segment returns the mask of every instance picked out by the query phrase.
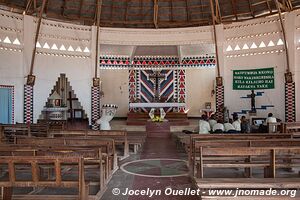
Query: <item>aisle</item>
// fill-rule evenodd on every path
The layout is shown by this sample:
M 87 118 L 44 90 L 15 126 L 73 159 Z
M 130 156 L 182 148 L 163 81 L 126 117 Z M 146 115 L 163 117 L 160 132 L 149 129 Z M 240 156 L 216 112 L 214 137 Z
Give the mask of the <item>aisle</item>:
M 142 151 L 139 155 L 132 156 L 126 161 L 122 163 L 121 169 L 116 172 L 108 186 L 108 188 L 102 199 L 123 200 L 140 200 L 144 199 L 167 200 L 181 200 L 185 199 L 194 200 L 198 199 L 197 196 L 189 195 L 178 195 L 178 192 L 188 192 L 192 186 L 190 178 L 188 176 L 188 169 L 186 163 L 187 155 L 179 152 L 176 148 L 175 144 L 171 139 L 147 138 L 146 142 Z M 140 193 L 144 191 L 145 195 L 128 195 L 127 191 Z M 118 188 L 122 194 L 118 195 L 113 195 L 112 192 L 114 188 Z

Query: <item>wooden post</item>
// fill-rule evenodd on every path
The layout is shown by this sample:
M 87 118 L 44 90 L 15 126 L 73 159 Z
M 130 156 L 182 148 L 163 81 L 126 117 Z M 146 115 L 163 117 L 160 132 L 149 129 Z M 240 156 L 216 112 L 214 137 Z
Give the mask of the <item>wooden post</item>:
M 154 10 L 153 14 L 154 12 L 153 17 L 153 22 L 156 29 L 158 29 L 158 0 L 154 0 Z
M 199 161 L 199 169 L 197 173 L 197 177 L 200 178 L 204 178 L 203 171 L 203 150 L 202 145 L 199 149 L 199 158 L 200 156 Z
M 13 191 L 12 187 L 3 187 L 1 188 L 2 192 L 1 191 L 2 195 L 3 196 L 1 196 L 3 200 L 12 200 L 12 195 Z
M 95 72 L 93 82 L 93 86 L 95 87 L 99 87 L 100 83 L 100 81 L 98 77 L 97 79 L 98 74 L 97 76 L 98 62 L 98 53 L 99 49 L 98 51 L 99 45 L 99 30 L 100 22 L 101 12 L 102 0 L 97 0 L 97 19 L 96 24 L 97 28 L 96 35 L 96 43 L 95 60 Z
M 275 178 L 276 176 L 276 165 L 275 167 L 276 160 L 275 153 L 275 149 L 271 149 L 270 154 L 270 178 Z
M 100 172 L 99 177 L 100 181 L 99 179 L 100 182 L 99 187 L 100 185 L 100 190 L 103 190 L 104 188 L 105 183 L 104 180 L 104 172 L 102 160 L 102 152 L 100 147 L 98 152 L 99 156 L 99 170 Z
M 56 160 L 55 163 L 55 171 L 56 181 L 56 185 L 59 187 L 61 183 L 62 179 L 61 174 L 61 164 L 59 160 Z
M 220 76 L 219 60 L 218 49 L 217 39 L 215 20 L 215 14 L 213 5 L 213 1 L 211 0 L 210 1 L 210 5 L 212 18 L 213 26 L 214 40 L 215 44 L 216 56 L 217 74 L 219 78 Z
M 32 55 L 31 59 L 30 70 L 28 77 L 27 76 L 27 85 L 32 85 L 32 86 L 34 85 L 34 81 L 35 77 L 33 75 L 34 64 L 36 51 L 36 42 L 37 44 L 40 28 L 42 17 L 43 12 L 45 8 L 47 1 L 48 0 L 43 0 L 42 4 L 41 9 L 38 16 L 38 21 L 37 25 L 35 38 L 34 42 L 34 46 Z M 29 81 L 28 79 L 34 79 Z
M 84 158 L 80 158 L 79 161 L 79 200 L 87 200 L 88 198 L 88 193 L 85 181 L 84 168 Z
M 290 66 L 289 59 L 288 46 L 286 38 L 286 33 L 285 28 L 283 22 L 281 10 L 280 5 L 278 1 L 279 0 L 274 0 L 277 8 L 280 21 L 281 27 L 282 30 L 285 49 L 286 54 L 287 66 L 286 72 L 289 73 L 290 73 Z

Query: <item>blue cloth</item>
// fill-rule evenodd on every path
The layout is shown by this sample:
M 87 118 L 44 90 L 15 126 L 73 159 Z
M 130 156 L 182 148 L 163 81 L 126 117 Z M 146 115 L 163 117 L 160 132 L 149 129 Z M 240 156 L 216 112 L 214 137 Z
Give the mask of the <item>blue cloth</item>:
M 0 123 L 7 124 L 11 124 L 12 122 L 12 90 L 9 88 L 0 88 Z

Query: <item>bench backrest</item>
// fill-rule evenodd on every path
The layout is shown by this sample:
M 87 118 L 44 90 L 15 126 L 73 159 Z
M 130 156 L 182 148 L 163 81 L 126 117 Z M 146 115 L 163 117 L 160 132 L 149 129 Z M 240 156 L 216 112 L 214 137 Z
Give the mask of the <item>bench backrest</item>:
M 16 137 L 15 140 L 15 144 L 20 144 L 35 145 L 52 147 L 53 146 L 67 146 L 76 147 L 101 147 L 101 150 L 105 153 L 109 153 L 107 154 L 111 155 L 115 154 L 115 146 L 114 141 L 115 140 L 107 138 L 95 139 L 77 138 L 79 139 L 71 138 L 46 138 L 26 137 Z

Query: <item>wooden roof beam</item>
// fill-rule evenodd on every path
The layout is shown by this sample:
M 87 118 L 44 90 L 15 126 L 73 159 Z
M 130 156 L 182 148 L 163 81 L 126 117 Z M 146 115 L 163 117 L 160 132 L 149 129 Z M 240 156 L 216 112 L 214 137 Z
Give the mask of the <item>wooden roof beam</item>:
M 273 12 L 269 2 L 269 0 L 266 0 L 266 2 L 268 9 L 270 13 L 271 15 L 272 13 Z
M 215 0 L 215 5 L 216 3 L 215 7 L 216 11 L 215 17 L 215 21 L 219 24 L 222 23 L 222 19 L 221 14 L 219 2 L 218 0 Z
M 253 18 L 255 17 L 252 6 L 252 1 L 250 0 L 248 0 L 249 9 Z
M 80 0 L 80 6 L 78 14 L 79 18 L 81 18 L 82 13 L 83 1 L 85 0 Z
M 238 19 L 238 18 L 236 6 L 236 0 L 231 0 L 232 10 L 234 15 L 236 19 L 237 21 Z
M 189 8 L 188 0 L 185 0 L 186 6 L 186 13 L 187 17 L 186 15 L 187 21 L 190 21 Z
M 128 12 L 128 1 L 130 0 L 126 0 L 126 5 L 124 15 L 124 20 L 127 21 L 127 20 L 128 14 L 127 16 Z
M 153 22 L 156 29 L 159 28 L 158 25 L 158 0 L 154 0 L 154 7 Z

